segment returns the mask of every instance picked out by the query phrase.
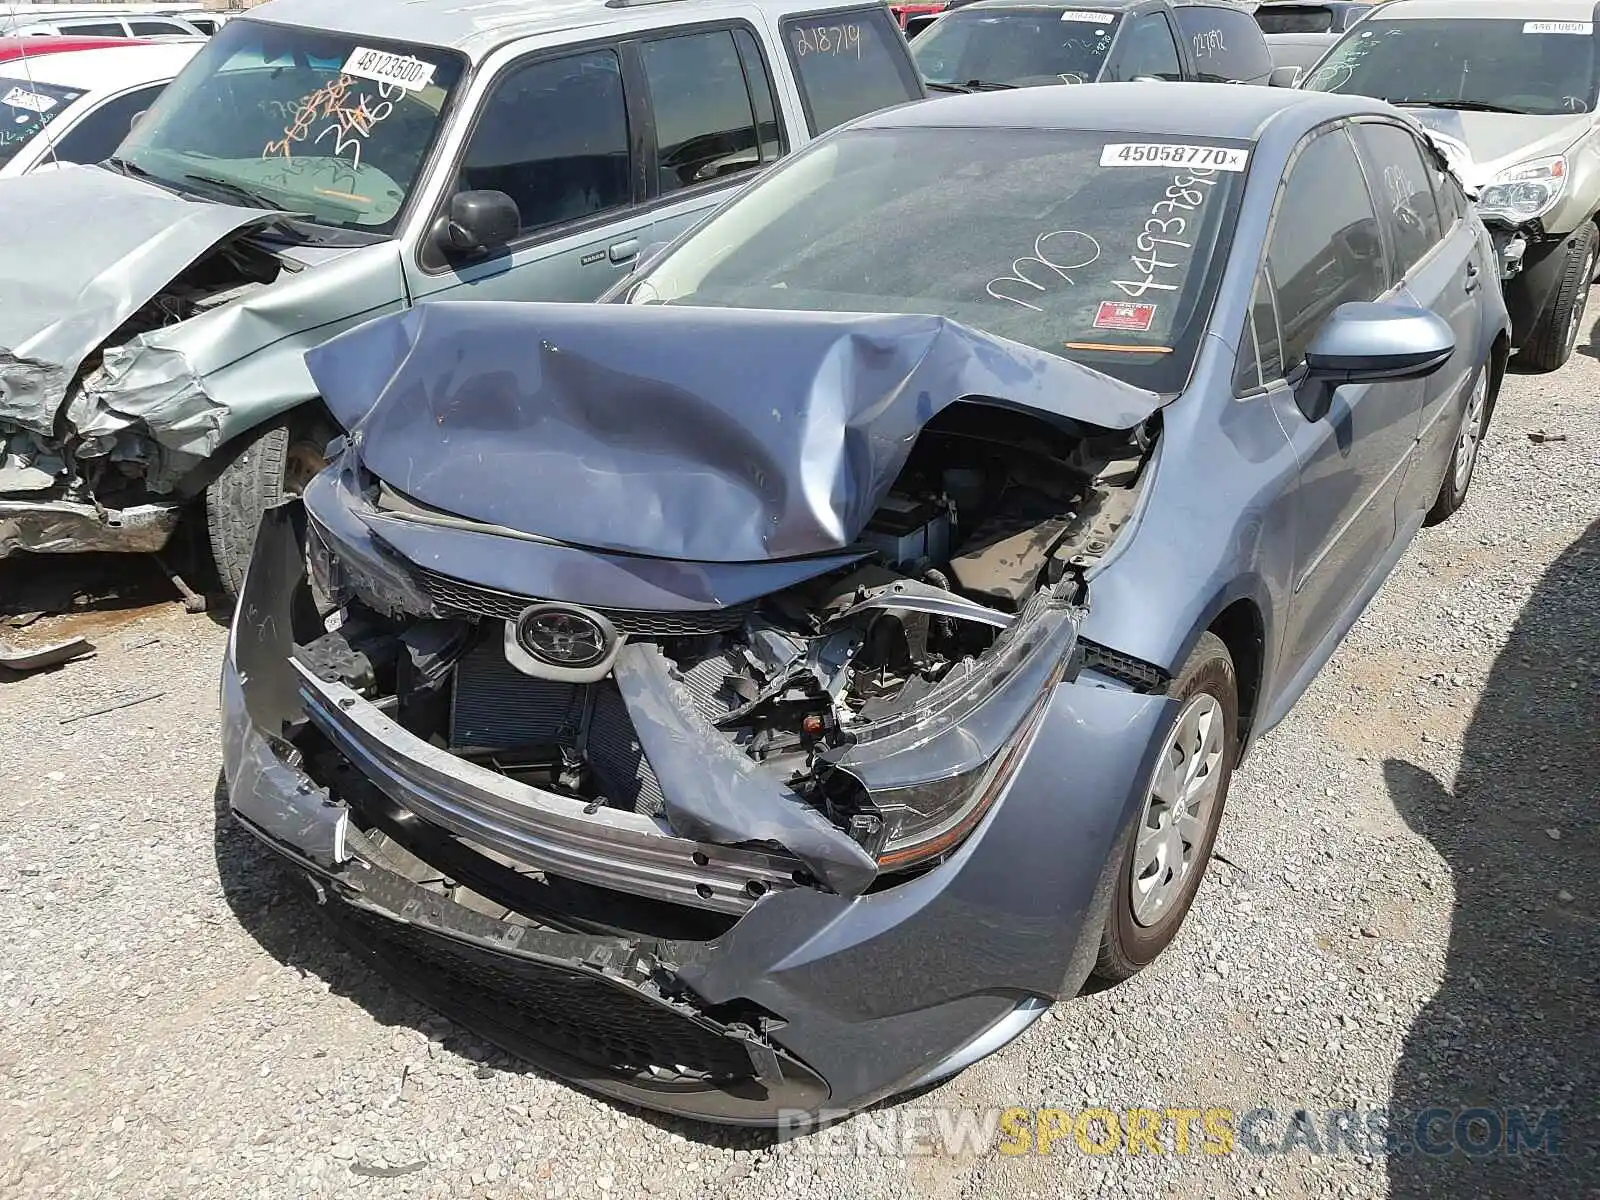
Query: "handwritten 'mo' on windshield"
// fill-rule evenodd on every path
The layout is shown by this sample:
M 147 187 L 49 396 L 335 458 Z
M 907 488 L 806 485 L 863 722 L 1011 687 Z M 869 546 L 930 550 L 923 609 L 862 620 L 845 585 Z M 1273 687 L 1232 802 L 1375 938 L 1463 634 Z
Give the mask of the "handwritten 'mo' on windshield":
M 332 157 L 347 157 L 352 168 L 360 168 L 363 142 L 378 125 L 394 112 L 393 98 L 401 89 L 401 85 L 388 82 L 377 82 L 378 101 L 374 104 L 368 94 L 354 90 L 363 85 L 349 74 L 342 74 L 306 96 L 295 105 L 293 114 L 280 139 L 267 142 L 262 151 L 261 158 L 293 158 L 295 146 L 305 143 L 317 145 L 332 137 Z

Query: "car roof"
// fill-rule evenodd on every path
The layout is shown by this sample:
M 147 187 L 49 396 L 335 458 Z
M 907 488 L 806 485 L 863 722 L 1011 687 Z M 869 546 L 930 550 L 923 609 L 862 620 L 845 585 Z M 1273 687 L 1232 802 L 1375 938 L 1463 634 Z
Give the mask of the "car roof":
M 478 60 L 500 46 L 523 37 L 580 30 L 616 23 L 638 24 L 633 18 L 648 15 L 661 24 L 682 24 L 759 10 L 774 17 L 863 6 L 863 0 L 617 0 L 363 0 L 268 0 L 235 18 L 460 50 Z
M 114 47 L 69 51 L 26 59 L 28 77 L 38 82 L 99 92 L 116 91 L 146 83 L 168 80 L 175 76 L 206 41 L 198 39 L 137 43 Z
M 1443 18 L 1594 21 L 1596 7 L 1595 0 L 1388 0 L 1366 20 L 1439 19 Z
M 853 128 L 1010 128 L 1138 133 L 1153 136 L 1256 140 L 1268 125 L 1279 120 L 1307 129 L 1333 118 L 1363 114 L 1397 115 L 1384 101 L 1356 95 L 1259 86 L 1164 82 L 1049 86 L 948 96 L 880 111 L 856 122 Z

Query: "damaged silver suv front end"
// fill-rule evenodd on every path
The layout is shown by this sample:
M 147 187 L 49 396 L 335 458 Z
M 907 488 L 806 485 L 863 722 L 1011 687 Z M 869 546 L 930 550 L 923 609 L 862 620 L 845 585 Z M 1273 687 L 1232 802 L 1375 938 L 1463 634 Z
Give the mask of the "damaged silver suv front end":
M 1088 972 L 1104 911 L 1107 869 L 1166 698 L 1079 643 L 1084 567 L 1104 553 L 1134 512 L 1150 439 L 1058 412 L 952 401 L 1010 386 L 1138 422 L 1138 394 L 1088 371 L 932 318 L 849 318 L 486 304 L 438 305 L 360 330 L 313 357 L 313 371 L 351 433 L 337 462 L 295 503 L 267 514 L 241 600 L 224 677 L 225 760 L 235 816 L 306 873 L 339 925 L 375 966 L 504 1045 L 598 1091 L 703 1119 L 766 1124 L 824 1107 L 849 1108 L 947 1074 L 1004 1043 Z M 787 345 L 788 379 L 756 410 L 682 360 L 647 380 L 618 366 L 642 361 L 640 341 L 678 334 Z M 602 462 L 622 505 L 576 504 L 562 473 L 594 471 Z M 804 418 L 825 400 L 835 447 L 823 452 Z M 608 408 L 673 413 L 620 434 Z M 758 481 L 727 469 L 756 456 L 768 473 Z M 698 526 L 671 517 L 678 504 L 705 514 Z M 459 468 L 497 458 L 496 477 Z M 422 436 L 446 450 L 422 463 Z

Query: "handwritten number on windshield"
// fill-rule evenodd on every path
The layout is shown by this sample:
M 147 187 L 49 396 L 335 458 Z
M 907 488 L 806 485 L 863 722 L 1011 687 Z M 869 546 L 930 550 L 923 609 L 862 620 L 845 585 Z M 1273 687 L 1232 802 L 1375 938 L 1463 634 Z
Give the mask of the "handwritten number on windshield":
M 1161 272 L 1182 268 L 1186 256 L 1174 253 L 1172 262 L 1162 258 L 1158 246 L 1174 247 L 1183 250 L 1192 250 L 1192 243 L 1181 239 L 1187 234 L 1188 217 L 1176 214 L 1195 212 L 1203 205 L 1207 193 L 1201 189 L 1215 187 L 1215 169 L 1193 167 L 1189 174 L 1177 174 L 1165 191 L 1165 198 L 1155 203 L 1141 233 L 1136 239 L 1136 253 L 1129 258 L 1141 277 L 1130 280 L 1113 280 L 1112 284 L 1135 300 L 1152 291 L 1177 291 L 1182 283 L 1166 282 Z
M 372 106 L 370 96 L 359 94 L 352 99 L 350 93 L 357 81 L 350 76 L 342 74 L 303 99 L 296 107 L 293 118 L 285 128 L 281 139 L 267 143 L 261 157 L 293 158 L 293 145 L 309 140 L 316 146 L 332 134 L 334 157 L 348 157 L 352 172 L 359 169 L 364 141 L 378 125 L 394 112 L 393 99 L 400 89 L 398 85 L 383 81 L 377 84 L 379 101 Z M 318 129 L 318 120 L 325 122 Z
M 1030 288 L 1036 293 L 1045 293 L 1051 276 L 1042 274 L 1046 270 L 1070 286 L 1075 282 L 1067 272 L 1084 268 L 1096 262 L 1101 257 L 1101 247 L 1096 239 L 1084 232 L 1073 230 L 1058 230 L 1040 234 L 1035 240 L 1032 255 L 1013 260 L 1011 274 L 991 279 L 986 288 L 987 294 L 995 299 L 1008 301 L 1035 312 L 1044 311 L 1020 296 L 1008 294 L 1022 287 Z M 1041 269 L 1043 284 L 1030 277 L 1028 263 Z M 1080 239 L 1076 242 L 1066 241 L 1050 246 L 1050 239 Z M 1058 257 L 1073 261 L 1057 261 Z
M 810 54 L 817 54 L 837 56 L 853 54 L 856 59 L 862 59 L 863 35 L 862 25 L 853 23 L 828 26 L 817 26 L 810 28 L 797 28 L 794 32 L 794 45 L 796 57 L 802 58 Z

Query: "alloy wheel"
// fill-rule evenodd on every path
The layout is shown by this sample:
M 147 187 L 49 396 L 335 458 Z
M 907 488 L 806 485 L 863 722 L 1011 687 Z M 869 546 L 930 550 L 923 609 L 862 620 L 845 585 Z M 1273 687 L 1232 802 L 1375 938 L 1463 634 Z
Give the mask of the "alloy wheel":
M 1487 367 L 1479 375 L 1471 392 L 1459 435 L 1454 458 L 1455 470 L 1453 485 L 1458 496 L 1465 492 L 1473 473 L 1484 430 L 1484 421 L 1487 403 Z

